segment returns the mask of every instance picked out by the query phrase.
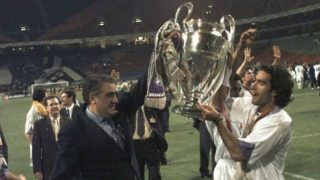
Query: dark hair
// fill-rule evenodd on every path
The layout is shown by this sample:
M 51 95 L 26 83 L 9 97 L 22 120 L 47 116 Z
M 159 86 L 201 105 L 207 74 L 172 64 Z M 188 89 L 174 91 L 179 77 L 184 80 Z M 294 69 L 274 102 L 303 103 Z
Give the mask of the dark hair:
M 267 72 L 271 77 L 270 83 L 271 85 L 271 90 L 274 90 L 276 94 L 275 99 L 275 104 L 282 108 L 288 105 L 288 104 L 292 99 L 293 86 L 294 86 L 291 75 L 290 74 L 286 69 L 285 67 L 278 65 L 260 65 L 255 69 L 255 73 L 260 70 Z
M 89 96 L 94 96 L 99 94 L 102 86 L 105 83 L 115 84 L 117 82 L 110 76 L 97 74 L 94 74 L 90 75 L 84 80 L 83 89 L 82 93 L 84 102 L 86 102 L 88 105 L 89 103 Z
M 76 103 L 76 94 L 73 90 L 69 89 L 65 89 L 61 92 L 66 94 L 68 98 L 72 97 L 73 102 Z
M 47 102 L 48 100 L 56 98 L 58 101 L 60 105 L 61 103 L 61 102 L 58 96 L 54 95 L 51 95 L 44 98 L 44 106 L 47 106 L 49 104 Z
M 46 90 L 42 89 L 35 89 L 33 93 L 32 98 L 34 101 L 42 102 L 46 96 Z
M 241 74 L 240 73 L 241 78 L 245 76 L 246 72 L 251 71 L 249 70 L 253 71 L 253 68 L 250 66 L 246 66 Z

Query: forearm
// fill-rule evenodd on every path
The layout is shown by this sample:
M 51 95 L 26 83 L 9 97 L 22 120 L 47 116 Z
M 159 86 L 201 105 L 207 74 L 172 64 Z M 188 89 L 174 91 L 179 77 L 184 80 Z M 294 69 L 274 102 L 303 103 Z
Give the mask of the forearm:
M 201 105 L 199 102 L 198 107 L 201 112 L 202 110 L 202 119 L 209 121 L 211 121 L 215 124 L 222 139 L 231 157 L 234 161 L 241 161 L 245 160 L 245 157 L 241 151 L 240 146 L 237 139 L 227 128 L 223 122 L 225 120 L 222 114 L 217 111 L 213 106 L 205 105 Z
M 32 144 L 32 140 L 33 136 L 32 134 L 25 134 L 27 140 L 29 144 Z
M 278 65 L 280 61 L 280 58 L 274 58 L 274 60 L 272 64 L 273 65 Z
M 6 173 L 6 180 L 22 180 L 22 176 L 20 175 L 18 176 L 13 173 L 9 171 Z
M 227 149 L 228 150 L 231 157 L 234 161 L 244 161 L 245 159 L 244 155 L 242 153 L 239 145 L 238 142 L 237 138 L 228 130 L 222 121 L 220 121 L 220 122 L 216 124 L 218 131 Z
M 234 65 L 236 60 L 238 56 L 238 54 L 242 46 L 242 44 L 240 41 L 235 47 L 233 53 L 231 61 L 231 64 Z
M 243 61 L 243 62 L 238 69 L 237 68 L 236 74 L 241 77 L 241 75 L 243 72 L 243 71 L 245 68 L 247 64 L 246 60 Z
M 280 63 L 281 54 L 280 47 L 279 46 L 273 45 L 273 48 L 272 46 L 274 60 L 272 64 L 273 65 L 281 64 Z
M 130 90 L 132 91 L 125 93 L 121 94 L 121 96 L 119 96 L 119 100 L 118 107 L 120 110 L 121 111 L 126 112 L 129 114 L 130 114 L 136 111 L 136 109 L 142 105 L 143 105 L 147 90 L 147 77 L 145 73 L 139 80 L 135 87 Z

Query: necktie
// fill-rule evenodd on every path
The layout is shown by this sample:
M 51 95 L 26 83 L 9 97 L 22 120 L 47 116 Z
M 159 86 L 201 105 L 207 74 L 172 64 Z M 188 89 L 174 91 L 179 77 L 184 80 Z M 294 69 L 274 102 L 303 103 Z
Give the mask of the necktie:
M 145 131 L 144 124 L 145 118 L 144 120 L 144 115 L 141 109 L 142 108 L 139 108 L 137 114 L 138 112 L 138 116 L 136 116 L 136 118 L 137 124 L 136 122 L 137 127 L 135 128 L 137 128 L 137 132 L 138 136 L 142 139 L 142 136 L 143 138 Z
M 70 115 L 69 109 L 67 107 L 66 109 L 66 113 L 69 118 L 71 118 Z
M 55 136 L 55 139 L 57 142 L 58 138 L 59 126 L 57 118 L 56 120 L 55 118 L 52 122 L 53 131 Z
M 116 127 L 112 119 L 108 119 L 107 121 L 110 126 L 112 129 L 113 133 L 114 133 L 117 144 L 123 149 L 124 149 L 124 145 L 123 141 L 121 137 L 121 133 L 119 128 Z

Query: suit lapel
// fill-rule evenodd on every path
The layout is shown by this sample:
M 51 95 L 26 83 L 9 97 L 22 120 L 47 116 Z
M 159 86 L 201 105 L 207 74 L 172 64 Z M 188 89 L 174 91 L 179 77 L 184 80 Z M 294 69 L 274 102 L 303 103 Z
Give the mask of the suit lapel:
M 111 141 L 116 145 L 114 146 L 119 147 L 119 150 L 123 150 L 121 151 L 125 150 L 121 148 L 120 147 L 114 139 L 106 132 L 96 123 L 92 120 L 86 116 L 86 122 L 90 127 L 92 130 L 93 131 L 100 132 L 100 133 L 105 135 L 105 138 L 109 140 L 107 141 Z M 126 143 L 127 143 L 125 139 L 124 141 L 124 145 L 126 149 L 126 145 L 127 147 Z M 115 123 L 115 126 L 117 126 L 117 123 Z M 125 137 L 126 138 L 127 138 L 126 134 Z
M 48 119 L 46 121 L 46 125 L 48 129 L 48 135 L 50 138 L 51 139 L 55 142 L 55 137 L 53 129 L 51 122 L 51 120 L 48 116 L 46 119 Z
M 75 105 L 74 106 L 72 110 L 71 120 L 72 119 L 74 119 L 77 113 L 80 111 L 80 107 L 79 107 Z
M 68 120 L 69 119 L 64 118 L 66 117 L 60 116 L 60 129 L 67 124 Z

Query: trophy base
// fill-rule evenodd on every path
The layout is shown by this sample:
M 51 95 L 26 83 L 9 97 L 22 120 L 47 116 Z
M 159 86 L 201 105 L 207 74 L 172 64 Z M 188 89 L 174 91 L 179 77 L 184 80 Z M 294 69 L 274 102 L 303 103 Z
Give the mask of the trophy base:
M 201 112 L 196 106 L 189 106 L 183 105 L 185 106 L 177 105 L 176 106 L 172 108 L 172 112 L 176 114 L 181 115 L 187 117 L 194 118 L 198 118 L 198 119 L 202 117 Z

